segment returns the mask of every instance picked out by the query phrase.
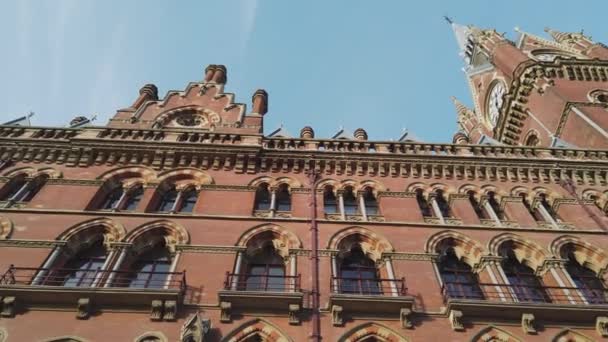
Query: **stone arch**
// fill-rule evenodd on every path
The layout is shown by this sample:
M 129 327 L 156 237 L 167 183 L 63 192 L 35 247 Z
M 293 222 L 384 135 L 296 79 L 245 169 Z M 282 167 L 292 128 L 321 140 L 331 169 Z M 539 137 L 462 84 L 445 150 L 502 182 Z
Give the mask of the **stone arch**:
M 182 189 L 185 186 L 194 185 L 198 190 L 203 185 L 214 184 L 213 178 L 207 173 L 198 169 L 192 168 L 179 168 L 163 172 L 158 174 L 157 181 L 162 183 L 167 182 L 179 183 L 176 186 L 180 185 Z
M 548 256 L 544 249 L 534 242 L 512 233 L 503 233 L 491 239 L 488 244 L 488 250 L 492 255 L 499 256 L 500 254 L 500 248 L 506 243 L 512 242 L 513 251 L 518 261 L 530 267 L 535 270 L 542 266 Z
M 386 191 L 386 187 L 381 183 L 373 180 L 365 180 L 360 182 L 360 184 L 356 187 L 356 191 L 363 191 L 368 188 L 371 188 L 373 192 L 374 196 L 378 196 L 378 192 L 382 191 Z
M 114 169 L 103 173 L 96 178 L 101 180 L 106 181 L 113 179 L 139 178 L 145 183 L 155 182 L 157 176 L 156 172 L 152 169 L 147 167 L 137 166 L 128 166 Z
M 539 132 L 535 129 L 530 129 L 527 133 L 523 141 L 524 141 L 524 145 L 530 147 L 535 147 L 539 145 L 540 143 L 540 136 Z
M 0 216 L 0 240 L 3 240 L 7 239 L 11 236 L 13 229 L 13 223 L 8 217 L 4 217 Z
M 101 217 L 89 220 L 79 223 L 69 228 L 57 237 L 57 240 L 66 241 L 68 250 L 75 252 L 87 247 L 90 243 L 95 242 L 95 238 L 100 234 L 103 234 L 103 242 L 107 249 L 111 243 L 121 241 L 126 235 L 126 231 L 123 225 L 119 224 L 108 218 Z
M 13 177 L 22 174 L 24 174 L 26 177 L 33 178 L 43 175 L 45 175 L 52 179 L 60 178 L 64 177 L 61 172 L 50 167 L 45 167 L 36 169 L 32 167 L 19 167 L 15 168 L 7 170 L 9 171 L 4 172 L 3 176 L 8 177 Z
M 402 336 L 392 329 L 384 325 L 374 322 L 368 322 L 355 327 L 344 333 L 338 340 L 338 342 L 363 342 L 372 337 L 383 342 L 409 342 L 410 339 Z
M 267 183 L 270 187 L 270 185 L 274 178 L 266 176 L 261 176 L 263 177 L 258 177 L 249 182 L 248 186 L 253 187 L 257 187 L 264 183 Z
M 452 194 L 457 192 L 457 190 L 442 183 L 434 183 L 429 185 L 429 193 L 433 193 L 438 190 L 444 191 L 443 192 L 447 199 L 448 196 Z
M 528 188 L 521 186 L 518 186 L 514 187 L 509 191 L 511 196 L 516 197 L 518 197 L 522 195 L 523 194 L 530 196 L 530 191 Z
M 164 239 L 165 245 L 171 252 L 175 252 L 176 245 L 181 244 L 189 244 L 190 238 L 188 231 L 182 226 L 174 222 L 167 220 L 158 220 L 156 221 L 148 222 L 136 228 L 127 235 L 124 240 L 127 242 L 133 243 L 135 253 L 141 252 L 157 243 L 160 239 Z
M 466 194 L 470 191 L 475 191 L 473 192 L 479 193 L 480 191 L 478 186 L 473 184 L 465 184 L 461 186 L 460 186 L 457 191 L 460 194 Z
M 152 332 L 147 332 L 139 336 L 134 339 L 134 342 L 152 342 L 150 341 L 159 342 L 168 342 L 167 338 L 162 332 L 158 331 L 150 331 Z
M 408 192 L 413 193 L 420 189 L 424 192 L 423 193 L 425 196 L 429 194 L 429 187 L 427 184 L 420 182 L 416 182 L 411 184 L 406 188 L 407 193 Z
M 358 243 L 361 247 L 364 253 L 373 260 L 377 262 L 381 260 L 382 253 L 395 251 L 393 247 L 387 239 L 379 234 L 362 227 L 348 227 L 337 232 L 331 237 L 328 243 L 328 249 L 343 251 L 350 251 L 353 244 Z
M 443 231 L 432 235 L 427 241 L 425 245 L 425 252 L 428 253 L 440 254 L 448 247 L 452 247 L 458 258 L 473 268 L 480 262 L 481 258 L 484 254 L 484 250 L 481 244 L 465 235 L 457 232 L 448 230 L 449 231 Z
M 568 328 L 566 328 L 559 332 L 551 341 L 554 342 L 593 342 L 594 340 L 586 336 L 581 333 L 574 331 Z
M 481 330 L 471 338 L 470 342 L 522 342 L 522 340 L 510 333 L 493 325 L 489 325 L 491 326 L 486 327 Z
M 251 187 L 257 187 L 264 183 L 268 184 L 270 188 L 275 188 L 282 184 L 287 184 L 289 190 L 302 187 L 301 183 L 295 179 L 290 177 L 283 177 L 275 178 L 267 176 L 264 176 L 253 179 L 248 185 Z
M 542 187 L 536 187 L 531 190 L 530 195 L 530 199 L 535 198 L 542 194 L 546 196 L 547 201 L 552 204 L 553 204 L 555 199 L 562 198 L 563 196 L 555 191 L 552 191 L 546 188 Z
M 503 197 L 501 196 L 509 196 L 507 195 L 509 194 L 504 191 L 493 185 L 489 184 L 481 186 L 480 191 L 483 195 L 487 195 L 490 192 L 495 192 L 493 193 L 497 196 Z
M 256 335 L 262 337 L 265 342 L 292 342 L 294 341 L 281 331 L 277 326 L 266 320 L 261 318 L 257 318 L 244 323 L 236 328 L 222 339 L 222 342 L 242 342 L 247 340 L 247 339 Z
M 352 187 L 353 191 L 353 193 L 357 193 L 358 183 L 356 180 L 350 179 L 345 179 L 347 180 L 342 180 L 339 184 L 337 190 L 339 191 L 343 191 L 348 187 Z
M 557 238 L 551 242 L 549 249 L 555 258 L 563 258 L 563 249 L 570 244 L 573 248 L 573 254 L 577 262 L 581 265 L 593 271 L 599 275 L 604 269 L 608 268 L 608 256 L 605 251 L 591 244 L 576 237 L 568 235 L 565 235 Z
M 252 255 L 270 241 L 273 245 L 276 251 L 284 258 L 289 255 L 290 250 L 297 249 L 302 247 L 302 243 L 295 233 L 281 226 L 270 224 L 265 224 L 251 228 L 241 236 L 237 242 L 237 246 L 246 248 L 246 253 Z

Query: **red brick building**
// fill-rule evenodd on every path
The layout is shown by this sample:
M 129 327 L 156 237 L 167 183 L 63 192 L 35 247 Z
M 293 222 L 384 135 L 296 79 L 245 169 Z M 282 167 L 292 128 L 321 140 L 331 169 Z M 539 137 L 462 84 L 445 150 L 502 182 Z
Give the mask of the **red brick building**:
M 232 341 L 237 342 L 273 341 L 599 341 L 608 338 L 608 222 L 606 215 L 608 196 L 608 48 L 581 34 L 550 31 L 551 41 L 521 31 L 519 40 L 512 43 L 494 31 L 452 24 L 466 64 L 465 73 L 473 94 L 474 110 L 455 100 L 460 129 L 452 144 L 420 142 L 406 134 L 397 141 L 369 141 L 363 128 L 351 133 L 344 130 L 329 138 L 315 137 L 312 127 L 304 127 L 296 138 L 281 129 L 264 136 L 263 119 L 268 110 L 268 94 L 260 89 L 253 94 L 251 111 L 225 91 L 227 68 L 217 65 L 207 66 L 202 80 L 159 98 L 155 85 L 144 85 L 132 106 L 119 110 L 106 126 L 90 126 L 85 118 L 76 118 L 69 128 L 20 125 L 18 120 L 0 127 L 0 341 Z

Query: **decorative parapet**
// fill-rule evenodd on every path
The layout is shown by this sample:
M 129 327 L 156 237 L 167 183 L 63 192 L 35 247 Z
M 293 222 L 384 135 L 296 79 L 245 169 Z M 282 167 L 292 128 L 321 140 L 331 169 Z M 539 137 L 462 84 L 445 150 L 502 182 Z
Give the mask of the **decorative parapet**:
M 463 224 L 462 220 L 455 218 L 444 218 L 444 224 L 449 225 L 461 226 Z M 439 218 L 435 217 L 424 217 L 424 222 L 427 223 L 432 224 L 436 224 L 438 225 L 443 224 Z

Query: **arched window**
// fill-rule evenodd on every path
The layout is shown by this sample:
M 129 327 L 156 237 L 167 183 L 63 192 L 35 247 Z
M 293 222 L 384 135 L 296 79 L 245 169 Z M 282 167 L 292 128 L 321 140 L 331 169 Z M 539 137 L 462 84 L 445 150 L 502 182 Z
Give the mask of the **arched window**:
M 48 180 L 49 176 L 44 174 L 28 181 L 25 177 L 25 175 L 20 175 L 14 178 L 6 185 L 6 189 L 3 189 L 0 200 L 9 200 L 15 202 L 29 202 L 35 196 Z
M 123 196 L 124 192 L 123 188 L 122 187 L 118 187 L 114 189 L 106 196 L 106 197 L 102 205 L 101 204 L 101 209 L 106 209 L 108 210 L 117 208 L 119 203 Z
M 277 190 L 276 195 L 276 202 L 277 208 L 276 206 L 277 211 L 291 211 L 291 194 L 290 194 L 288 185 L 283 183 L 284 184 L 280 184 Z
M 163 288 L 168 277 L 171 266 L 171 255 L 165 245 L 164 240 L 161 240 L 153 247 L 139 255 L 129 268 L 129 276 L 128 287 L 135 288 Z
M 536 221 L 544 221 L 544 219 L 538 210 L 534 210 L 531 206 L 526 194 L 519 194 L 522 199 L 522 203 L 526 208 L 528 211 Z
M 132 211 L 136 209 L 143 196 L 143 188 L 140 184 L 126 193 L 125 197 L 124 204 L 121 209 L 127 211 Z
M 267 183 L 263 183 L 258 186 L 256 191 L 254 209 L 257 210 L 270 210 L 271 200 L 271 195 L 269 190 L 269 186 Z
M 174 211 L 177 201 L 178 197 L 178 193 L 174 186 L 172 186 L 162 194 L 156 211 L 163 212 L 169 212 Z
M 488 219 L 486 213 L 482 208 L 476 197 L 476 193 L 472 190 L 467 192 L 468 198 L 470 203 L 476 214 L 479 219 Z
M 245 286 L 244 290 L 257 291 L 284 291 L 285 287 L 285 265 L 283 259 L 278 253 L 271 242 L 269 241 L 253 255 L 247 259 L 246 272 L 244 276 L 245 280 L 240 282 Z
M 532 133 L 526 138 L 525 145 L 526 146 L 534 147 L 538 145 L 539 145 L 540 141 L 537 135 L 533 133 Z
M 378 274 L 376 267 L 375 262 L 364 254 L 363 250 L 359 244 L 355 244 L 348 253 L 341 261 L 339 268 L 339 289 L 340 293 L 367 295 L 381 293 Z
M 324 194 L 323 198 L 324 202 L 324 212 L 327 214 L 333 214 L 338 213 L 338 209 L 337 200 L 336 196 L 334 192 L 334 188 L 331 186 L 326 186 L 324 189 Z
M 178 212 L 190 213 L 193 212 L 195 204 L 196 204 L 198 197 L 198 193 L 195 188 L 190 188 L 186 190 L 181 192 L 181 196 Z
M 170 185 L 166 190 L 157 189 L 159 199 L 156 206 L 156 211 L 169 213 L 184 212 L 192 212 L 197 200 L 198 194 L 195 188 L 191 187 L 178 191 L 174 185 Z
M 433 217 L 433 212 L 428 202 L 424 196 L 424 193 L 422 189 L 417 189 L 415 190 L 417 202 L 423 216 L 426 217 Z
M 501 255 L 503 256 L 502 267 L 504 273 L 517 300 L 523 302 L 550 302 L 540 279 L 535 274 L 534 270 L 518 260 L 512 248 L 507 246 L 501 250 Z
M 83 250 L 66 263 L 65 266 L 63 282 L 62 286 L 71 287 L 90 287 L 95 281 L 103 267 L 107 257 L 105 248 L 102 239 L 99 239 L 89 247 Z M 48 285 L 52 285 L 47 282 L 45 283 Z
M 358 212 L 358 205 L 357 200 L 354 193 L 354 189 L 349 186 L 344 189 L 343 195 L 344 211 L 345 216 L 346 215 L 356 215 Z
M 479 286 L 478 278 L 473 272 L 470 266 L 461 260 L 459 260 L 453 248 L 449 246 L 443 253 L 439 261 L 439 271 L 443 284 L 443 289 L 444 295 L 450 298 L 483 299 L 485 298 Z
M 579 289 L 581 294 L 589 304 L 604 304 L 608 303 L 606 296 L 606 289 L 604 283 L 598 277 L 595 272 L 580 264 L 575 258 L 571 245 L 570 248 L 566 248 L 565 251 L 567 261 L 566 265 L 566 269 L 575 286 Z
M 379 213 L 377 200 L 374 194 L 372 189 L 368 187 L 364 190 L 363 197 L 363 201 L 365 206 L 366 214 L 369 215 L 378 215 Z
M 143 188 L 140 184 L 133 187 L 127 191 L 124 190 L 122 184 L 120 184 L 109 192 L 104 199 L 99 209 L 110 210 L 119 210 L 132 211 L 136 209 L 143 195 Z
M 545 194 L 542 193 L 538 195 L 539 199 L 539 205 L 541 205 L 549 216 L 554 220 L 559 221 L 559 217 L 548 202 Z
M 504 211 L 500 208 L 500 204 L 497 202 L 496 197 L 494 192 L 491 191 L 487 193 L 487 201 L 490 206 L 500 221 L 505 219 Z
M 436 190 L 435 193 L 435 200 L 443 217 L 446 218 L 451 217 L 451 211 L 448 203 L 444 196 L 444 194 L 443 190 Z

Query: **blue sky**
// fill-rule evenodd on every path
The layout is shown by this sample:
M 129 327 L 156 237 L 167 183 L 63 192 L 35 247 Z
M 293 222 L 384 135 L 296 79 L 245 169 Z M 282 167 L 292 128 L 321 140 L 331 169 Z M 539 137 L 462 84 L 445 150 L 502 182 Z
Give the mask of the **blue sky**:
M 371 139 L 385 140 L 396 139 L 404 126 L 424 141 L 449 142 L 456 129 L 456 118 L 450 96 L 454 95 L 466 103 L 471 103 L 452 32 L 442 17 L 447 14 L 457 22 L 487 28 L 493 27 L 514 39 L 516 25 L 525 31 L 542 35 L 545 25 L 564 31 L 585 31 L 597 41 L 608 42 L 605 25 L 606 1 L 580 1 L 582 11 L 574 11 L 575 2 L 558 0 L 468 1 L 296 1 L 276 0 L 154 1 L 17 0 L 3 2 L 0 14 L 0 121 L 7 121 L 31 110 L 36 113 L 32 123 L 39 125 L 64 125 L 77 115 L 98 115 L 97 125 L 104 125 L 117 109 L 130 105 L 143 84 L 151 82 L 158 86 L 161 97 L 169 90 L 184 88 L 188 82 L 202 79 L 203 71 L 208 64 L 225 64 L 228 68 L 227 91 L 235 93 L 237 101 L 250 104 L 251 94 L 260 87 L 269 92 L 269 113 L 265 116 L 266 134 L 282 124 L 295 136 L 304 125 L 312 125 L 318 137 L 332 135 L 341 125 L 352 131 L 359 127 L 366 129 Z

